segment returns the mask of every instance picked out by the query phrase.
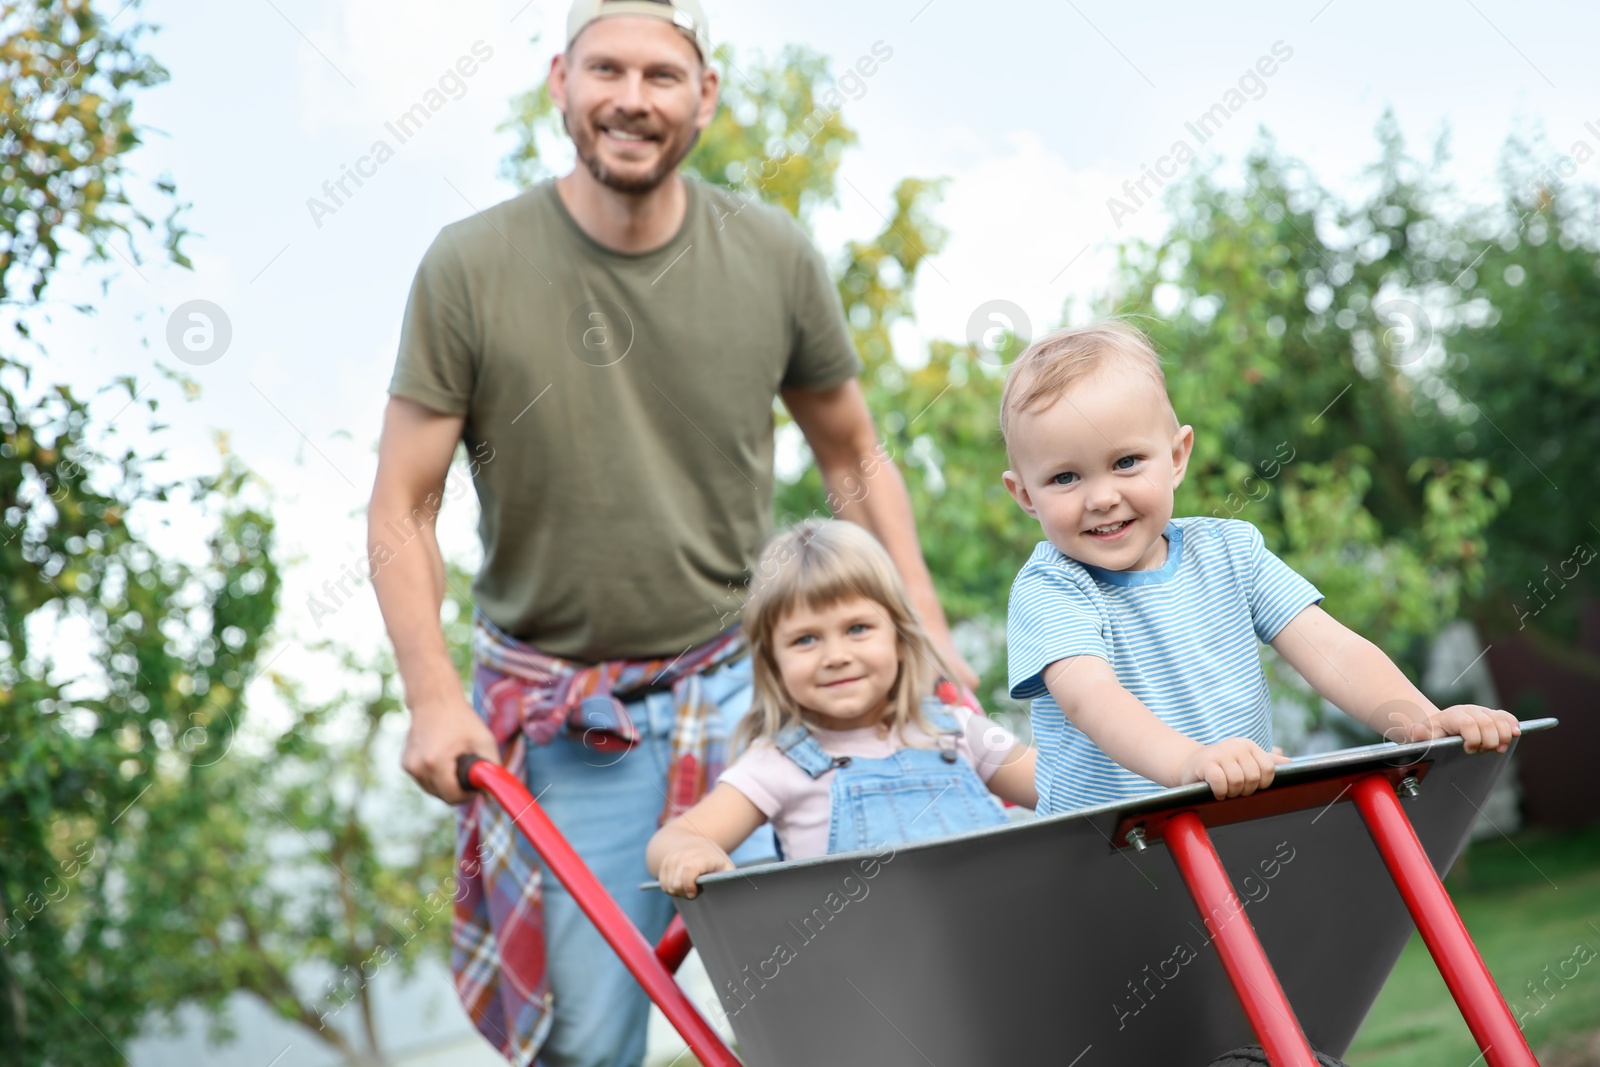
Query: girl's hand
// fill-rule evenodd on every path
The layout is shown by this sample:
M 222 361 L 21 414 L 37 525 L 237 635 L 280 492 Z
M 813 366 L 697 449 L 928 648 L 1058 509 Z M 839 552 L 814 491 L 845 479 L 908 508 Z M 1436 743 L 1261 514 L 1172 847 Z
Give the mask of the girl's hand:
M 1235 737 L 1196 749 L 1183 764 L 1179 785 L 1202 781 L 1210 785 L 1216 799 L 1247 795 L 1272 784 L 1277 764 L 1290 762 L 1287 757 L 1266 752 L 1250 739 Z
M 1462 736 L 1464 750 L 1469 753 L 1492 750 L 1500 752 L 1507 751 L 1510 741 L 1521 733 L 1519 720 L 1508 711 L 1466 704 L 1449 707 L 1428 716 L 1426 720 L 1413 724 L 1406 739 L 1412 741 L 1426 741 L 1448 736 Z
M 713 844 L 702 840 L 673 852 L 662 860 L 658 879 L 664 891 L 672 895 L 693 899 L 698 893 L 697 879 L 702 875 L 736 868 L 728 854 Z

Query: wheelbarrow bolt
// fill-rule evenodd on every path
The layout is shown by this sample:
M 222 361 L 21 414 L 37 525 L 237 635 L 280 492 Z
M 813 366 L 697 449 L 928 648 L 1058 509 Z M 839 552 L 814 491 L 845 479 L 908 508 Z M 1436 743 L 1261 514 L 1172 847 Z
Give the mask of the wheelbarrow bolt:
M 1407 775 L 1401 779 L 1396 788 L 1396 794 L 1405 797 L 1416 797 L 1419 792 L 1419 781 L 1415 776 Z
M 1138 852 L 1144 852 L 1148 847 L 1145 831 L 1142 826 L 1135 826 L 1126 833 L 1126 841 Z

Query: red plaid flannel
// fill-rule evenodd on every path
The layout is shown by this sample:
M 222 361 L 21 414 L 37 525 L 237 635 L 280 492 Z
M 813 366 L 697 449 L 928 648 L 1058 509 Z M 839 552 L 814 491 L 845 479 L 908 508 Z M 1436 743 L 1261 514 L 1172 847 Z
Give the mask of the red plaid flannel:
M 501 762 L 520 779 L 526 779 L 525 745 L 546 743 L 563 730 L 581 733 L 589 740 L 628 745 L 639 741 L 639 731 L 616 695 L 645 687 L 670 687 L 677 710 L 662 822 L 693 805 L 721 772 L 726 756 L 726 737 L 719 708 L 701 698 L 700 675 L 745 654 L 744 641 L 735 629 L 670 660 L 614 661 L 585 666 L 548 656 L 499 632 L 480 617 L 474 633 L 474 704 L 501 746 Z M 500 806 L 480 796 L 460 809 L 457 839 L 458 888 L 452 927 L 452 968 L 459 997 L 478 1031 L 517 1067 L 531 1065 L 551 1026 L 553 1005 L 546 972 L 541 872 L 537 855 Z

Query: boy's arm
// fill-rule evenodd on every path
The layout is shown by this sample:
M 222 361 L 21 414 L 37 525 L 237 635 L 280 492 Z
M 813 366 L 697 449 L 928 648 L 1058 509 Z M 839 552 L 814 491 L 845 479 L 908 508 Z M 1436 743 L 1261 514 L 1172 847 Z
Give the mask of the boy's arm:
M 668 893 L 693 898 L 697 893 L 696 879 L 701 875 L 735 868 L 728 854 L 768 820 L 761 810 L 733 786 L 721 783 L 690 809 L 667 823 L 654 834 L 647 847 L 647 867 Z
M 1204 780 L 1218 797 L 1246 795 L 1271 783 L 1276 763 L 1287 761 L 1269 754 L 1247 738 L 1231 738 L 1212 745 L 1202 745 L 1164 722 L 1120 683 L 1109 663 L 1097 656 L 1081 655 L 1057 661 L 1043 671 L 1044 683 L 1066 716 L 1116 763 L 1167 788 Z
M 1461 735 L 1466 751 L 1492 750 L 1505 751 L 1511 739 L 1521 733 L 1516 717 L 1505 711 L 1467 704 L 1439 710 L 1380 649 L 1333 618 L 1321 608 L 1313 605 L 1302 610 L 1269 643 L 1319 694 L 1352 717 L 1394 742 L 1427 740 L 1443 736 Z

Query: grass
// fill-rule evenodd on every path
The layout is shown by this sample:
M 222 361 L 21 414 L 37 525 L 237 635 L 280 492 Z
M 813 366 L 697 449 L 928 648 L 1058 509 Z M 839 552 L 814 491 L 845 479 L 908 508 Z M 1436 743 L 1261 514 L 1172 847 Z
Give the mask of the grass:
M 1497 838 L 1472 844 L 1445 882 L 1471 935 L 1536 1054 L 1545 1065 L 1600 1063 L 1572 1050 L 1588 1044 L 1600 1027 L 1600 825 L 1575 832 L 1527 831 L 1511 839 Z M 1465 1067 L 1482 1062 L 1478 1049 L 1419 937 L 1414 934 L 1345 1059 L 1353 1067 Z

